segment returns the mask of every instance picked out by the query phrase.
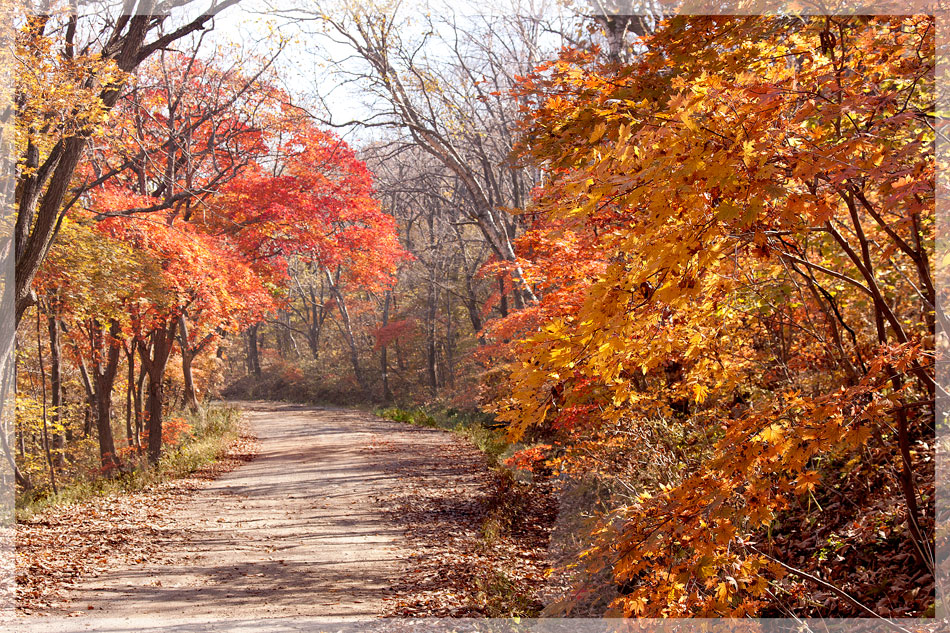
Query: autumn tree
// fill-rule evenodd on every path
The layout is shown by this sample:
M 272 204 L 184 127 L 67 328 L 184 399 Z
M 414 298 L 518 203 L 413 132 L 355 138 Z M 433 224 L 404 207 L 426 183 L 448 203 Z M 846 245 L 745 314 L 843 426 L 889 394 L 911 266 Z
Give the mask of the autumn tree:
M 134 86 L 116 105 L 109 130 L 100 137 L 83 172 L 89 186 L 115 192 L 128 192 L 139 205 L 116 205 L 95 211 L 99 217 L 130 216 L 163 212 L 162 221 L 171 222 L 178 218 L 202 227 L 205 215 L 216 213 L 213 197 L 245 168 L 268 157 L 271 151 L 264 130 L 274 127 L 280 116 L 282 95 L 262 78 L 272 60 L 266 61 L 250 73 L 241 68 L 241 59 L 226 62 L 200 59 L 196 50 L 189 54 L 174 53 L 158 55 L 153 62 L 142 67 Z M 180 315 L 176 334 L 181 351 L 186 403 L 193 409 L 199 408 L 192 374 L 192 360 L 222 333 L 214 320 L 205 327 L 200 316 L 185 311 Z
M 32 282 L 51 245 L 63 215 L 69 208 L 63 203 L 75 197 L 73 177 L 89 142 L 100 129 L 105 119 L 122 94 L 128 77 L 150 56 L 189 35 L 205 28 L 215 16 L 238 0 L 213 0 L 199 17 L 176 21 L 169 16 L 176 3 L 149 1 L 136 5 L 137 14 L 131 15 L 114 6 L 94 19 L 60 7 L 62 11 L 29 16 L 17 40 L 19 72 L 16 98 L 19 162 L 16 190 L 17 217 L 16 228 L 16 285 L 14 289 L 17 321 L 33 301 Z
M 270 294 L 260 279 L 238 253 L 212 236 L 200 232 L 189 223 L 181 222 L 171 224 L 131 218 L 115 217 L 100 223 L 99 228 L 113 239 L 120 240 L 160 263 L 152 278 L 162 291 L 147 302 L 142 295 L 129 312 L 131 332 L 143 371 L 147 377 L 146 427 L 148 436 L 147 451 L 151 461 L 157 461 L 161 454 L 165 400 L 164 387 L 165 372 L 185 313 L 193 314 L 206 330 L 205 337 L 238 331 L 262 318 L 272 307 Z M 189 337 L 187 349 L 196 347 L 196 341 Z
M 935 304 L 930 259 L 933 247 L 933 20 L 927 17 L 794 19 L 777 17 L 674 17 L 646 39 L 643 53 L 629 65 L 598 64 L 590 53 L 567 51 L 523 84 L 532 104 L 524 119 L 522 150 L 526 160 L 545 167 L 550 179 L 529 209 L 537 232 L 524 237 L 525 274 L 563 301 L 540 307 L 532 319 L 508 329 L 520 336 L 506 386 L 493 406 L 516 440 L 532 429 L 546 429 L 574 442 L 623 427 L 663 448 L 643 430 L 661 421 L 699 442 L 690 459 L 674 446 L 673 468 L 627 496 L 622 510 L 606 518 L 589 559 L 609 566 L 621 591 L 613 607 L 628 616 L 750 615 L 763 608 L 769 586 L 789 573 L 812 583 L 816 577 L 788 563 L 764 531 L 836 472 L 826 464 L 861 463 L 861 451 L 898 465 L 887 492 L 903 499 L 904 544 L 919 574 L 933 573 L 931 475 L 921 453 L 932 441 L 934 418 L 934 325 L 943 318 Z M 586 250 L 594 265 L 568 272 L 550 263 L 561 254 Z M 818 584 L 864 616 L 869 610 L 831 582 Z
M 4 303 L 15 307 L 13 330 L 20 322 L 26 309 L 37 300 L 32 284 L 62 224 L 70 200 L 78 200 L 74 176 L 90 140 L 97 134 L 120 95 L 128 78 L 144 60 L 157 51 L 208 27 L 212 18 L 238 0 L 211 1 L 200 16 L 182 17 L 181 11 L 172 11 L 188 3 L 146 2 L 136 4 L 137 14 L 130 14 L 128 4 L 99 7 L 97 16 L 84 15 L 65 3 L 47 3 L 41 12 L 25 14 L 15 39 L 17 65 L 14 107 L 17 166 L 15 193 L 16 218 L 13 248 L 4 249 L 4 259 L 15 273 L 15 284 L 4 285 Z M 3 362 L 11 358 L 14 337 L 11 330 L 4 337 Z
M 50 349 L 57 345 L 60 332 L 66 344 L 65 357 L 73 360 L 80 369 L 87 402 L 94 413 L 102 468 L 108 472 L 120 465 L 112 428 L 113 393 L 123 344 L 130 335 L 129 313 L 137 303 L 158 296 L 161 291 L 154 280 L 159 270 L 158 262 L 144 254 L 130 249 L 127 244 L 103 235 L 87 217 L 83 222 L 65 221 L 61 230 L 68 240 L 54 247 L 37 280 L 38 296 L 50 322 Z M 60 392 L 54 400 L 56 408 L 62 405 L 62 384 L 56 384 Z M 54 374 L 62 373 L 57 365 Z M 55 361 L 58 366 L 61 361 L 58 356 Z
M 277 274 L 286 275 L 288 260 L 292 258 L 298 270 L 307 270 L 325 294 L 319 306 L 326 310 L 326 302 L 331 299 L 339 317 L 355 378 L 364 392 L 368 387 L 360 363 L 358 346 L 346 294 L 348 285 L 375 291 L 389 283 L 392 273 L 404 255 L 398 241 L 393 218 L 382 212 L 375 196 L 371 175 L 365 165 L 341 139 L 308 123 L 301 123 L 295 134 L 282 145 L 280 168 L 274 176 L 260 168 L 235 181 L 226 189 L 222 205 L 226 210 L 219 219 L 223 231 L 232 234 L 245 252 L 253 253 Z M 312 329 L 327 316 L 311 313 L 308 327 Z M 316 299 L 312 298 L 308 310 L 317 309 Z M 302 281 L 299 273 L 294 281 Z
M 435 158 L 458 179 L 467 200 L 463 207 L 498 259 L 508 262 L 513 282 L 509 291 L 518 306 L 535 301 L 532 288 L 522 279 L 512 243 L 519 229 L 517 217 L 504 213 L 502 209 L 522 207 L 536 175 L 532 170 L 512 169 L 505 163 L 512 144 L 512 127 L 516 105 L 505 95 L 519 72 L 526 72 L 540 59 L 542 23 L 526 14 L 513 17 L 462 17 L 450 11 L 437 18 L 433 13 L 409 17 L 401 14 L 397 6 L 362 5 L 335 9 L 315 16 L 304 11 L 284 11 L 289 16 L 314 23 L 319 32 L 351 50 L 362 63 L 362 68 L 340 67 L 342 81 L 356 84 L 373 96 L 373 113 L 359 126 L 400 130 L 413 145 Z M 349 125 L 357 122 L 335 120 L 332 125 Z

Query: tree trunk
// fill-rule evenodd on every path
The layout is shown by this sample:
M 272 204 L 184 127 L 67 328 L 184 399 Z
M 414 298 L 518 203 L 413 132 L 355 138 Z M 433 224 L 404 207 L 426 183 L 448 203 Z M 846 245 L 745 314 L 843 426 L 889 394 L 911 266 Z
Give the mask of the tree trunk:
M 479 346 L 485 344 L 484 337 L 480 335 L 482 324 L 475 284 L 475 275 L 481 266 L 470 266 L 465 247 L 465 241 L 459 226 L 453 226 L 458 240 L 458 252 L 461 257 L 462 271 L 464 278 L 465 295 L 463 299 L 463 303 L 467 311 L 474 333 L 477 337 Z
M 343 334 L 349 348 L 351 362 L 357 382 L 361 390 L 364 394 L 368 393 L 368 387 L 359 362 L 359 355 L 355 337 L 353 333 L 352 325 L 346 304 L 343 296 L 332 276 L 329 270 L 325 270 L 328 281 L 337 304 L 338 310 L 341 316 Z
M 91 431 L 91 412 L 95 406 L 95 396 L 92 382 L 78 345 L 74 343 L 74 351 L 75 351 L 82 384 L 85 392 L 86 402 L 84 410 L 83 438 L 88 437 Z M 63 332 L 66 332 L 65 322 L 61 322 Z
M 184 392 L 183 397 L 185 406 L 191 411 L 196 412 L 200 409 L 193 378 L 192 365 L 195 354 L 189 342 L 189 337 L 186 319 L 183 314 L 179 319 L 179 340 L 181 351 L 184 388 Z
M 398 339 L 394 342 L 394 346 L 396 353 L 396 359 L 397 367 L 400 372 L 405 372 L 407 369 L 407 362 L 402 348 L 399 343 Z
M 36 317 L 37 360 L 39 365 L 42 396 L 42 438 L 43 446 L 46 458 L 51 488 L 54 495 L 58 494 L 58 490 L 56 482 L 54 461 L 52 456 L 50 436 L 48 425 L 47 406 L 47 384 L 42 345 L 41 324 L 41 311 L 37 305 Z
M 380 363 L 383 401 L 387 403 L 392 402 L 392 394 L 390 390 L 388 371 L 388 349 L 386 345 L 381 345 Z M 385 294 L 382 318 L 382 325 L 384 329 L 388 325 L 391 299 L 391 291 L 387 291 Z
M 277 344 L 280 357 L 284 359 L 290 359 L 292 354 L 296 349 L 296 344 L 291 331 L 290 313 L 284 309 L 277 312 L 277 322 L 279 326 L 277 330 Z M 300 357 L 298 352 L 297 357 Z
M 446 308 L 445 357 L 445 364 L 444 379 L 450 387 L 454 387 L 454 375 L 455 371 L 454 362 L 455 351 L 454 346 L 455 333 L 451 299 L 452 299 L 451 293 L 445 292 Z
M 96 426 L 99 439 L 99 449 L 102 468 L 104 472 L 108 473 L 120 466 L 116 451 L 111 424 L 111 391 L 101 391 L 97 386 L 96 403 Z
M 183 398 L 184 404 L 190 411 L 198 411 L 200 408 L 194 383 L 193 375 L 192 371 L 193 355 L 187 352 L 183 352 L 182 359 L 182 365 L 184 381 L 184 389 Z
M 126 407 L 125 416 L 127 445 L 131 448 L 136 445 L 132 422 L 133 418 L 134 399 L 133 394 L 135 387 L 134 342 L 132 347 L 126 349 L 127 371 L 126 402 Z
M 427 288 L 426 309 L 426 362 L 427 376 L 430 390 L 432 395 L 436 395 L 438 388 L 437 378 L 436 359 L 435 325 L 436 313 L 436 291 L 430 271 L 430 280 Z
M 140 368 L 136 382 L 134 397 L 135 445 L 141 449 L 142 444 L 143 418 L 143 405 L 145 397 L 144 391 L 145 381 L 147 374 L 142 368 Z
M 116 452 L 111 423 L 112 401 L 112 393 L 117 372 L 121 345 L 118 340 L 120 329 L 118 322 L 112 319 L 108 336 L 97 323 L 92 326 L 93 349 L 96 353 L 106 345 L 105 363 L 100 359 L 95 360 L 93 366 L 94 373 L 93 380 L 94 397 L 96 408 L 96 423 L 99 440 L 100 457 L 103 471 L 107 473 L 122 466 Z
M 247 351 L 248 353 L 249 368 L 256 378 L 262 379 L 262 371 L 260 363 L 259 350 L 259 345 L 258 336 L 260 324 L 256 324 L 248 329 Z
M 62 413 L 63 403 L 63 386 L 61 368 L 61 352 L 60 331 L 58 319 L 53 313 L 48 316 L 48 325 L 50 348 L 50 375 L 51 393 L 52 419 L 55 427 L 53 434 L 54 463 L 57 468 L 63 468 L 65 464 L 64 454 L 65 448 L 65 436 L 63 428 L 63 417 Z
M 308 334 L 306 338 L 308 346 L 311 352 L 312 357 L 314 361 L 319 361 L 319 332 L 312 329 L 308 329 Z
M 307 312 L 310 320 L 307 323 L 307 343 L 310 350 L 315 361 L 319 360 L 319 347 L 322 330 L 326 318 L 329 311 L 322 307 L 317 305 L 315 295 L 311 289 L 310 298 L 313 306 L 312 310 L 308 309 Z
M 477 335 L 477 340 L 479 345 L 484 345 L 485 341 L 484 336 L 480 333 L 482 328 L 482 324 L 476 297 L 473 290 L 469 287 L 467 296 L 464 303 L 473 329 L 473 333 Z
M 162 439 L 164 396 L 163 379 L 175 338 L 177 320 L 173 320 L 164 327 L 155 330 L 150 334 L 148 343 L 140 341 L 139 348 L 142 370 L 147 372 L 148 392 L 146 408 L 147 412 L 147 452 L 150 463 L 155 464 L 160 460 L 162 449 Z
M 164 395 L 162 377 L 154 378 L 150 372 L 147 390 L 147 451 L 149 462 L 153 464 L 158 462 L 161 456 L 162 447 L 163 415 Z
M 33 485 L 29 478 L 22 473 L 18 467 L 19 466 L 14 466 L 14 474 L 16 483 L 22 487 L 25 492 L 29 492 L 33 489 Z

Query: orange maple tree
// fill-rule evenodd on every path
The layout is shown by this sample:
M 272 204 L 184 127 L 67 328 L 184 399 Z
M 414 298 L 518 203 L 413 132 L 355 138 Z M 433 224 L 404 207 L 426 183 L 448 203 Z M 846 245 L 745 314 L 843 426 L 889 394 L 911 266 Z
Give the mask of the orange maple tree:
M 193 360 L 221 338 L 257 324 L 275 309 L 287 279 L 287 259 L 296 257 L 319 267 L 332 281 L 341 314 L 347 319 L 343 290 L 345 283 L 371 290 L 387 284 L 402 254 L 393 219 L 382 212 L 374 196 L 371 173 L 341 139 L 301 120 L 300 114 L 283 107 L 284 96 L 259 78 L 171 52 L 147 67 L 113 111 L 114 125 L 101 137 L 78 174 L 83 193 L 66 222 L 93 228 L 122 255 L 104 259 L 102 272 L 119 291 L 112 302 L 72 301 L 62 299 L 88 282 L 90 273 L 66 254 L 42 276 L 43 291 L 57 298 L 60 317 L 85 324 L 92 347 L 86 354 L 95 369 L 90 388 L 101 405 L 97 419 L 104 463 L 116 456 L 110 425 L 111 395 L 122 347 L 126 347 L 131 386 L 136 354 L 147 379 L 146 427 L 149 459 L 156 461 L 162 453 L 165 371 L 176 347 L 181 355 L 186 404 L 197 409 L 197 392 L 191 370 Z
M 592 571 L 606 567 L 622 591 L 612 606 L 623 614 L 651 616 L 746 616 L 759 612 L 771 584 L 792 570 L 762 532 L 801 497 L 808 497 L 830 472 L 820 465 L 858 459 L 870 442 L 896 467 L 894 483 L 903 499 L 904 538 L 920 573 L 932 573 L 932 475 L 922 453 L 933 436 L 935 292 L 930 264 L 934 235 L 934 22 L 928 17 L 786 19 L 785 17 L 673 17 L 642 42 L 644 53 L 628 66 L 599 63 L 595 54 L 569 50 L 524 80 L 520 96 L 528 98 L 520 156 L 546 170 L 547 182 L 528 211 L 535 224 L 519 244 L 527 277 L 548 293 L 531 312 L 494 324 L 515 355 L 490 407 L 508 426 L 513 441 L 536 429 L 579 447 L 594 439 L 605 452 L 614 440 L 637 453 L 614 429 L 623 429 L 671 455 L 644 458 L 654 464 L 620 509 L 605 517 L 589 556 Z M 696 449 L 686 455 L 656 437 L 677 434 Z

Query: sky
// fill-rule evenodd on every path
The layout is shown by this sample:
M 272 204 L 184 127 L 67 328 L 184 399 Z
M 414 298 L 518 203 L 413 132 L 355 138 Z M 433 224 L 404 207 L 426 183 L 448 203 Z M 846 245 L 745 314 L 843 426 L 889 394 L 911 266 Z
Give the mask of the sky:
M 228 9 L 215 19 L 214 41 L 220 43 L 236 43 L 266 55 L 272 48 L 272 43 L 281 37 L 290 39 L 276 61 L 277 72 L 283 80 L 285 90 L 309 109 L 318 110 L 317 97 L 322 96 L 331 120 L 337 121 L 364 118 L 372 115 L 372 109 L 355 89 L 340 86 L 333 71 L 335 66 L 345 64 L 350 51 L 325 38 L 311 35 L 317 28 L 313 21 L 293 19 L 285 13 L 291 4 L 307 11 L 318 11 L 316 2 L 297 1 L 292 3 L 281 2 L 281 12 L 272 11 L 275 3 L 269 0 L 242 0 L 238 5 Z M 360 130 L 347 129 L 339 131 L 346 137 L 360 137 Z
M 317 34 L 319 27 L 315 20 L 298 19 L 309 14 L 314 14 L 331 3 L 300 0 L 243 0 L 239 4 L 226 10 L 215 19 L 214 29 L 205 42 L 225 45 L 236 44 L 265 55 L 278 35 L 290 39 L 277 61 L 278 74 L 283 78 L 285 90 L 309 109 L 319 111 L 323 102 L 331 121 L 340 122 L 367 118 L 373 114 L 373 102 L 359 86 L 342 84 L 337 70 L 354 67 L 362 62 L 352 59 L 349 48 Z M 496 14 L 500 11 L 513 12 L 516 6 L 521 10 L 549 12 L 555 0 L 453 0 L 447 3 L 436 0 L 408 0 L 399 3 L 399 12 L 410 17 L 413 13 L 454 11 L 462 25 L 468 16 Z M 371 139 L 378 131 L 351 127 L 338 130 L 345 139 L 356 144 Z

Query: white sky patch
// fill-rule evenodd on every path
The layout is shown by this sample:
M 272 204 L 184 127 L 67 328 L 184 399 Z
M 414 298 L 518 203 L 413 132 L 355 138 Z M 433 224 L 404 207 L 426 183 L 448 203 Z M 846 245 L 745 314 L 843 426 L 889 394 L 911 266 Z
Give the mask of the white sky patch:
M 374 96 L 357 83 L 344 79 L 345 72 L 359 72 L 366 69 L 365 61 L 353 57 L 353 49 L 324 34 L 318 16 L 322 10 L 333 11 L 329 4 L 311 1 L 281 2 L 277 0 L 245 0 L 228 9 L 215 19 L 213 32 L 205 38 L 208 45 L 235 45 L 260 55 L 271 54 L 280 38 L 288 40 L 275 65 L 284 88 L 297 104 L 311 112 L 336 124 L 357 120 L 369 120 L 379 109 Z M 454 14 L 461 28 L 480 17 L 519 14 L 552 16 L 563 10 L 554 0 L 511 0 L 507 2 L 412 0 L 398 4 L 398 14 L 407 18 L 410 26 L 419 25 L 419 33 L 399 33 L 403 37 L 422 34 L 426 25 L 412 17 L 440 16 Z M 351 144 L 358 145 L 378 139 L 386 133 L 378 128 L 347 127 L 335 130 Z M 447 59 L 451 54 L 449 48 L 439 51 L 440 39 L 436 37 L 429 40 L 425 54 L 436 61 L 443 53 Z

